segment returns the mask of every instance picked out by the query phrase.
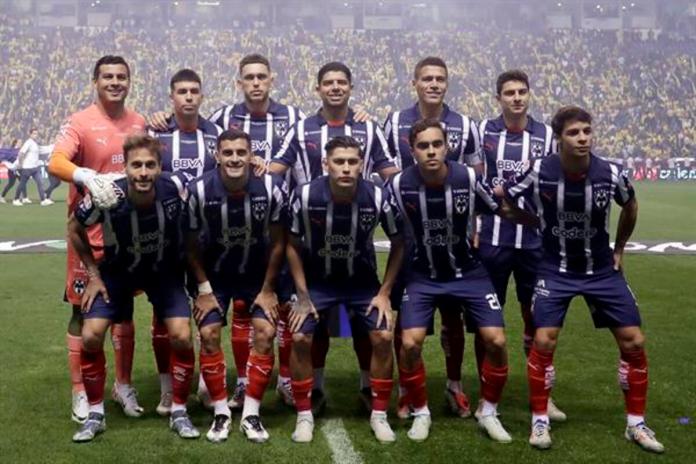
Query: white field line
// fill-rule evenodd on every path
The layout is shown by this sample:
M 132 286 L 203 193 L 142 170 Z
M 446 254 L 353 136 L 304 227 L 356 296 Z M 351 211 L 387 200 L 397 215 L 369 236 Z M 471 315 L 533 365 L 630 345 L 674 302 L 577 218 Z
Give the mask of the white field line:
M 331 450 L 333 463 L 342 464 L 363 464 L 362 456 L 355 450 L 341 419 L 329 419 L 324 421 L 321 430 L 324 435 Z

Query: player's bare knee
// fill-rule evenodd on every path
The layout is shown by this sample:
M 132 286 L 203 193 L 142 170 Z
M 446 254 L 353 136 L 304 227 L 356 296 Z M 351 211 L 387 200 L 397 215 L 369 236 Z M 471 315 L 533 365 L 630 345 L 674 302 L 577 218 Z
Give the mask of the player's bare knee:
M 370 336 L 373 352 L 381 358 L 388 357 L 392 352 L 393 340 L 393 336 L 390 331 L 382 330 L 371 332 Z
M 555 350 L 557 343 L 559 331 L 555 329 L 553 330 L 545 328 L 541 328 L 536 330 L 534 340 L 534 346 L 538 349 L 547 351 L 551 351 Z
M 298 352 L 309 352 L 311 349 L 312 337 L 306 334 L 300 333 L 294 333 L 292 337 L 292 347 L 293 351 Z
M 490 354 L 500 354 L 505 352 L 506 346 L 506 338 L 504 333 L 501 329 L 500 331 L 494 331 L 490 333 L 483 335 L 483 340 L 485 345 L 486 351 Z
M 83 349 L 87 351 L 92 352 L 100 350 L 103 346 L 104 340 L 104 333 L 98 333 L 94 331 L 89 329 L 83 328 L 82 335 Z
M 617 336 L 617 339 L 620 349 L 627 352 L 632 351 L 636 351 L 640 350 L 644 348 L 645 341 L 645 337 L 641 330 L 637 330 Z
M 199 329 L 201 344 L 201 348 L 204 352 L 209 353 L 215 353 L 219 351 L 221 347 L 221 330 L 220 326 L 215 324 L 204 326 Z
M 192 344 L 190 330 L 186 327 L 178 328 L 176 330 L 169 330 L 169 337 L 171 346 L 173 350 L 180 351 L 186 351 L 192 349 Z

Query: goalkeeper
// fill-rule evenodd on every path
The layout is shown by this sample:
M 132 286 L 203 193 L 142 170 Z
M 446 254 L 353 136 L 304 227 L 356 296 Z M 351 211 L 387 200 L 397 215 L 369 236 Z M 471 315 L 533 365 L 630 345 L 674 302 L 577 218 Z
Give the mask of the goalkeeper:
M 92 79 L 97 96 L 96 101 L 85 109 L 70 116 L 61 129 L 48 167 L 49 173 L 71 184 L 68 199 L 68 217 L 72 214 L 87 190 L 97 206 L 103 208 L 112 207 L 123 193 L 112 181 L 122 175 L 123 163 L 122 147 L 127 136 L 144 131 L 146 122 L 143 117 L 124 106 L 130 85 L 130 69 L 123 57 L 107 55 L 99 59 L 94 68 Z M 81 423 L 87 419 L 88 405 L 80 369 L 82 317 L 80 310 L 81 296 L 89 280 L 86 270 L 73 247 L 68 242 L 67 255 L 67 272 L 65 299 L 73 308 L 66 339 L 73 392 L 72 399 L 72 420 Z M 120 403 L 127 415 L 136 417 L 141 415 L 143 410 L 138 404 L 135 391 L 131 385 L 131 375 L 134 345 L 134 333 L 132 320 L 112 326 L 112 337 L 115 353 L 116 382 L 112 394 L 113 398 Z M 96 260 L 101 260 L 103 256 L 102 226 L 96 225 L 88 229 L 89 242 Z

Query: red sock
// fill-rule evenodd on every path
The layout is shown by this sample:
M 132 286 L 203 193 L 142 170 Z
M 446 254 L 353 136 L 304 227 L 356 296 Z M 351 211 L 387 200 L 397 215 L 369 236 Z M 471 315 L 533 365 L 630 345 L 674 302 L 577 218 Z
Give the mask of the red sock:
M 279 360 L 279 375 L 283 377 L 289 378 L 291 377 L 290 368 L 290 359 L 292 344 L 292 334 L 289 328 L 288 320 L 289 314 L 289 305 L 283 305 L 279 313 L 279 319 L 277 327 L 278 350 Z
M 508 368 L 507 364 L 499 367 L 491 365 L 488 359 L 484 359 L 482 370 L 482 375 L 480 378 L 480 385 L 481 397 L 487 401 L 494 404 L 499 403 L 508 375 Z
M 81 368 L 84 385 L 88 400 L 90 404 L 97 404 L 103 402 L 104 398 L 104 390 L 106 375 L 106 362 L 103 348 L 94 352 L 90 352 L 83 349 L 81 353 Z
M 167 327 L 163 322 L 158 320 L 156 316 L 153 315 L 151 330 L 152 346 L 156 361 L 157 369 L 160 374 L 169 373 L 170 369 L 171 347 Z
M 328 331 L 316 331 L 313 338 L 311 350 L 312 364 L 313 369 L 324 368 L 330 344 L 330 339 Z
M 246 377 L 246 366 L 250 351 L 250 343 L 252 326 L 251 323 L 251 315 L 244 301 L 240 299 L 233 302 L 233 318 L 231 332 L 231 342 L 233 355 L 238 377 Z
M 370 371 L 371 360 L 372 356 L 372 346 L 368 335 L 362 336 L 363 335 L 353 336 L 353 347 L 358 359 L 359 367 L 361 371 Z
M 271 374 L 273 369 L 274 359 L 274 354 L 264 355 L 257 354 L 252 351 L 247 364 L 247 371 L 249 382 L 245 394 L 261 402 L 264 393 L 270 381 Z
M 113 324 L 111 330 L 112 342 L 114 349 L 116 378 L 119 384 L 130 384 L 134 354 L 135 341 L 134 338 L 134 325 L 132 321 L 126 321 L 118 324 Z
M 297 412 L 311 411 L 311 394 L 313 387 L 313 378 L 311 377 L 304 380 L 292 380 L 291 383 Z
M 418 366 L 412 371 L 407 371 L 400 368 L 400 383 L 405 388 L 414 408 L 418 409 L 427 406 L 426 374 L 423 362 L 421 361 Z
M 216 352 L 211 354 L 205 352 L 201 349 L 199 355 L 200 370 L 210 395 L 212 401 L 226 400 L 227 396 L 226 375 L 226 367 L 224 354 L 222 350 Z
M 551 390 L 553 386 L 551 379 L 547 374 L 552 367 L 553 357 L 554 351 L 540 350 L 533 345 L 529 355 L 527 363 L 527 373 L 529 388 L 530 405 L 533 413 L 541 415 L 547 413 L 547 405 Z
M 644 349 L 627 352 L 622 351 L 621 353 L 618 376 L 620 385 L 623 390 L 627 414 L 642 416 L 645 414 L 648 384 L 648 367 L 646 355 Z
M 68 358 L 69 368 L 73 392 L 78 392 L 85 391 L 85 387 L 82 380 L 81 362 L 82 342 L 82 338 L 79 336 L 75 336 L 68 333 L 66 336 L 66 342 L 68 350 Z
M 172 382 L 173 398 L 173 402 L 179 404 L 186 404 L 189 393 L 193 375 L 195 362 L 195 355 L 193 349 L 181 351 L 172 350 L 171 365 Z
M 446 311 L 441 314 L 443 314 L 440 338 L 442 348 L 445 354 L 446 371 L 448 380 L 461 381 L 461 370 L 463 361 L 465 342 L 463 322 L 458 312 Z M 446 316 L 443 315 L 446 313 L 451 313 Z
M 386 412 L 389 407 L 390 399 L 394 381 L 391 379 L 381 379 L 371 378 L 370 381 L 372 393 L 372 411 Z

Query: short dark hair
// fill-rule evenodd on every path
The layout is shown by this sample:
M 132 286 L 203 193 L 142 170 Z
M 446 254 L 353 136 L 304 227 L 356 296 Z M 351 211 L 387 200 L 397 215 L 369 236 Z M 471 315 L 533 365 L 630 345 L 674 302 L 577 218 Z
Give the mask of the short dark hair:
M 261 64 L 266 66 L 270 72 L 271 68 L 270 63 L 268 59 L 263 55 L 254 53 L 255 54 L 249 54 L 243 57 L 239 63 L 239 72 L 241 76 L 243 67 L 250 64 Z
M 93 72 L 93 81 L 95 81 L 99 78 L 100 66 L 105 65 L 116 65 L 120 64 L 125 66 L 127 70 L 127 75 L 130 80 L 130 68 L 128 64 L 124 58 L 120 56 L 114 55 L 105 55 L 98 59 L 94 67 Z
M 554 135 L 559 139 L 565 127 L 569 122 L 584 122 L 590 124 L 592 123 L 592 117 L 589 112 L 577 106 L 569 105 L 571 106 L 565 106 L 559 109 L 552 118 L 551 125 Z
M 446 141 L 447 136 L 445 130 L 442 126 L 441 122 L 437 119 L 433 118 L 427 118 L 419 120 L 413 124 L 409 132 L 409 144 L 413 147 L 418 134 L 430 128 L 437 128 L 442 132 L 443 138 Z
M 359 155 L 362 160 L 363 156 L 363 152 L 361 144 L 354 138 L 350 136 L 342 135 L 335 137 L 328 142 L 326 144 L 324 148 L 326 153 L 327 158 L 333 153 L 335 149 L 340 148 L 348 149 L 353 148 L 357 150 Z
M 129 152 L 133 150 L 143 148 L 147 149 L 150 153 L 154 154 L 158 162 L 161 163 L 161 154 L 162 146 L 158 139 L 146 134 L 137 134 L 128 137 L 125 141 L 123 147 L 124 163 L 128 163 Z
M 348 66 L 341 62 L 330 62 L 323 65 L 319 70 L 317 76 L 317 83 L 320 84 L 325 74 L 329 72 L 343 72 L 346 76 L 350 84 L 352 84 L 352 74 Z
M 529 83 L 529 79 L 526 73 L 518 69 L 510 70 L 504 72 L 499 75 L 496 81 L 496 94 L 500 96 L 504 83 L 511 81 L 516 81 L 523 82 L 526 86 L 529 91 L 530 86 Z
M 170 91 L 173 91 L 176 83 L 181 82 L 197 82 L 202 88 L 202 82 L 200 76 L 194 71 L 192 69 L 184 68 L 176 72 L 172 77 L 170 81 Z
M 247 143 L 251 152 L 251 139 L 249 135 L 243 131 L 237 128 L 232 127 L 227 130 L 223 131 L 218 137 L 216 146 L 219 151 L 222 141 L 232 141 L 240 139 L 244 139 Z
M 445 69 L 446 75 L 448 75 L 448 70 L 447 66 L 445 62 L 442 58 L 434 56 L 429 56 L 420 60 L 416 65 L 414 69 L 414 79 L 418 79 L 419 74 L 422 68 L 426 66 L 433 66 L 440 67 Z

